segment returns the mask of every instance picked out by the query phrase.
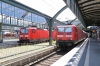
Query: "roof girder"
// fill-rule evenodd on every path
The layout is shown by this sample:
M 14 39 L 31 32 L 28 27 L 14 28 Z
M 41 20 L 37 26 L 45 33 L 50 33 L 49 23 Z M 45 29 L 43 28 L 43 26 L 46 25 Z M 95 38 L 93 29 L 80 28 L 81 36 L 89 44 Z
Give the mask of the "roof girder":
M 88 12 L 93 11 L 93 9 L 90 9 L 86 10 L 82 10 L 80 11 Z M 95 9 L 95 11 L 96 11 L 100 10 L 100 9 Z
M 100 13 L 98 14 L 94 13 L 90 13 L 87 15 L 90 15 L 96 17 L 94 16 L 99 16 L 100 18 Z M 88 14 L 83 14 L 86 15 Z
M 100 0 L 75 0 L 78 5 L 82 15 L 86 24 L 86 25 L 90 26 L 88 25 L 93 25 L 95 21 L 97 25 L 100 25 Z
M 83 15 L 87 18 L 91 18 L 91 20 L 98 19 L 100 20 L 100 19 L 99 15 L 97 18 L 97 16 L 93 16 L 86 14 L 87 15 Z
M 90 2 L 91 1 L 85 1 L 81 3 L 79 3 L 79 5 L 83 5 L 82 4 Z
M 89 12 L 83 12 L 86 14 L 94 13 L 98 13 L 99 15 L 100 11 L 91 11 Z
M 87 7 L 93 5 L 100 4 L 100 2 L 96 2 L 98 3 L 94 3 L 83 6 L 80 7 L 82 8 Z
M 67 4 L 66 5 L 70 6 L 69 7 L 76 16 L 78 18 L 85 28 L 87 27 L 81 13 L 79 9 L 77 4 L 79 4 L 75 1 L 77 0 L 65 0 L 63 1 Z

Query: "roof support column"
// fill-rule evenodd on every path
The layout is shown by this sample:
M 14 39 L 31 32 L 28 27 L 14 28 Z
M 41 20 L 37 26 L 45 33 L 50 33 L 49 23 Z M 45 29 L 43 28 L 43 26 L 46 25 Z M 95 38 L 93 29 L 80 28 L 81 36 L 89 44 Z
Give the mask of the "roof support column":
M 49 23 L 48 21 L 49 25 L 49 45 L 52 45 L 52 27 L 55 20 L 60 13 L 64 11 L 67 7 L 67 5 L 65 6 L 60 10 L 56 13 L 50 21 Z

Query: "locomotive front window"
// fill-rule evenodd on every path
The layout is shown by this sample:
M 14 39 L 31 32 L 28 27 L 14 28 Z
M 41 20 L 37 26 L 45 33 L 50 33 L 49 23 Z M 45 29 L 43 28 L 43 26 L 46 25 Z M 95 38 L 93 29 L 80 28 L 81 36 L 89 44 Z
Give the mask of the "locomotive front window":
M 27 32 L 25 33 L 28 33 L 28 29 L 24 30 Z
M 65 30 L 65 32 L 72 32 L 72 28 L 70 27 L 66 27 Z
M 64 32 L 64 27 L 59 27 L 58 30 L 58 32 Z
M 20 32 L 21 33 L 25 33 L 25 29 L 21 29 Z
M 20 33 L 28 33 L 28 29 L 22 29 L 21 28 Z

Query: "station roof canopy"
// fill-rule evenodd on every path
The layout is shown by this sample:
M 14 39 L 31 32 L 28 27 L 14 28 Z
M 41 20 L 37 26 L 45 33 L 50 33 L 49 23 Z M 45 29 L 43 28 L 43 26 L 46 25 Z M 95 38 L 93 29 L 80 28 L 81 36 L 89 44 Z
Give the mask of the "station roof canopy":
M 37 11 L 40 11 L 41 13 L 45 14 L 51 17 L 53 17 L 61 8 L 64 7 L 66 4 L 63 2 L 63 0 L 60 0 L 58 1 L 58 0 L 53 1 L 53 0 L 42 0 L 40 1 L 40 0 L 37 0 L 35 1 L 35 0 L 32 1 L 32 2 L 31 1 L 22 1 L 22 0 L 16 0 L 12 2 L 19 2 L 27 6 L 31 7 L 31 8 L 36 9 Z M 61 14 L 59 14 L 59 16 L 56 19 L 62 22 L 67 22 L 67 21 L 72 22 L 70 24 L 74 24 L 74 25 L 77 25 L 78 27 L 80 27 L 80 28 L 84 28 L 84 26 L 81 24 L 81 22 L 78 20 L 77 21 L 74 21 L 76 19 L 76 16 L 71 11 L 69 8 L 65 9 Z M 35 5 L 33 6 L 33 4 Z M 40 8 L 40 7 L 42 7 Z M 45 7 L 43 8 L 43 7 Z M 44 8 L 46 8 L 44 9 Z M 40 3 L 39 3 L 40 2 Z M 60 4 L 60 5 L 59 4 Z M 69 16 L 70 15 L 70 16 Z
M 13 6 L 19 6 L 17 7 L 22 8 L 21 3 L 24 4 L 23 7 L 28 10 L 30 10 L 30 12 L 34 10 L 34 8 L 37 10 L 41 12 L 43 13 L 43 16 L 46 12 L 50 12 L 45 15 L 51 14 L 53 15 L 48 15 L 52 17 L 56 14 L 54 13 L 56 13 L 64 6 L 67 4 L 64 4 L 70 1 L 69 5 L 70 4 L 71 4 L 70 7 L 72 7 L 74 12 L 76 12 L 78 11 L 75 11 L 75 8 L 79 8 L 77 9 L 80 11 L 80 14 L 79 13 L 79 11 L 78 13 L 74 14 L 77 16 L 78 14 L 79 16 L 78 18 L 80 19 L 80 15 L 81 14 L 82 18 L 80 21 L 83 25 L 86 25 L 86 27 L 96 25 L 96 26 L 100 26 L 100 0 L 64 0 L 65 2 L 65 3 L 61 0 L 59 0 L 59 4 L 58 1 L 58 0 L 53 1 L 51 0 L 34 0 L 31 2 L 32 1 L 28 1 L 26 2 L 27 1 L 17 0 L 0 0 L 2 1 L 12 5 L 13 3 Z M 65 22 L 66 21 L 69 20 L 69 13 L 67 9 L 64 11 L 67 13 L 64 13 L 64 12 L 57 17 L 57 21 L 58 20 L 62 21 L 63 18 Z M 45 5 L 45 9 L 46 10 L 42 11 L 38 10 L 41 9 L 41 10 L 44 9 L 44 8 L 41 7 L 44 7 Z M 37 3 L 37 7 L 35 8 L 36 7 L 33 7 L 33 3 L 34 5 L 35 6 L 36 6 L 35 3 L 36 5 Z M 77 25 L 82 25 L 79 23 L 77 23 Z M 77 7 L 76 6 L 72 6 L 75 5 L 76 3 Z M 72 20 L 76 18 L 75 16 L 74 18 Z M 73 23 L 74 25 L 74 22 L 70 22 Z M 28 2 L 29 4 L 30 5 L 27 4 Z M 58 8 L 59 5 L 60 8 Z M 26 7 L 29 6 L 28 8 Z M 36 9 L 36 8 L 38 8 L 39 9 Z M 48 10 L 50 11 L 45 11 Z M 42 6 L 43 4 L 44 6 Z M 37 13 L 39 13 L 38 11 Z M 40 2 L 42 3 L 39 3 Z M 62 4 L 64 5 L 61 5 Z M 71 17 L 72 19 L 72 16 Z M 76 22 L 75 23 L 76 25 Z
M 78 7 L 80 11 L 84 21 L 85 22 L 86 26 L 91 26 L 95 25 L 100 26 L 100 0 L 75 0 L 77 5 L 78 5 Z

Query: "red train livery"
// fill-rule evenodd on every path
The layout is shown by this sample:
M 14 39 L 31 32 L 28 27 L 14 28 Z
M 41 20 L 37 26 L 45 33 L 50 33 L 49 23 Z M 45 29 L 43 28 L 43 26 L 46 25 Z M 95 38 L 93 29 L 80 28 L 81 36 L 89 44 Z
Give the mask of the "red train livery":
M 30 27 L 28 28 L 21 28 L 19 32 L 19 42 L 22 42 L 20 43 L 25 42 L 38 42 L 49 41 L 49 31 L 46 29 L 40 29 L 36 27 Z M 56 37 L 56 32 L 54 31 L 52 31 L 52 36 L 54 40 Z
M 56 29 L 57 33 L 56 40 L 57 47 L 58 46 L 62 48 L 65 48 L 69 46 L 73 46 L 73 45 L 78 43 L 79 42 L 83 40 L 87 37 L 87 34 L 83 31 L 74 25 L 66 25 L 64 26 L 57 26 Z

